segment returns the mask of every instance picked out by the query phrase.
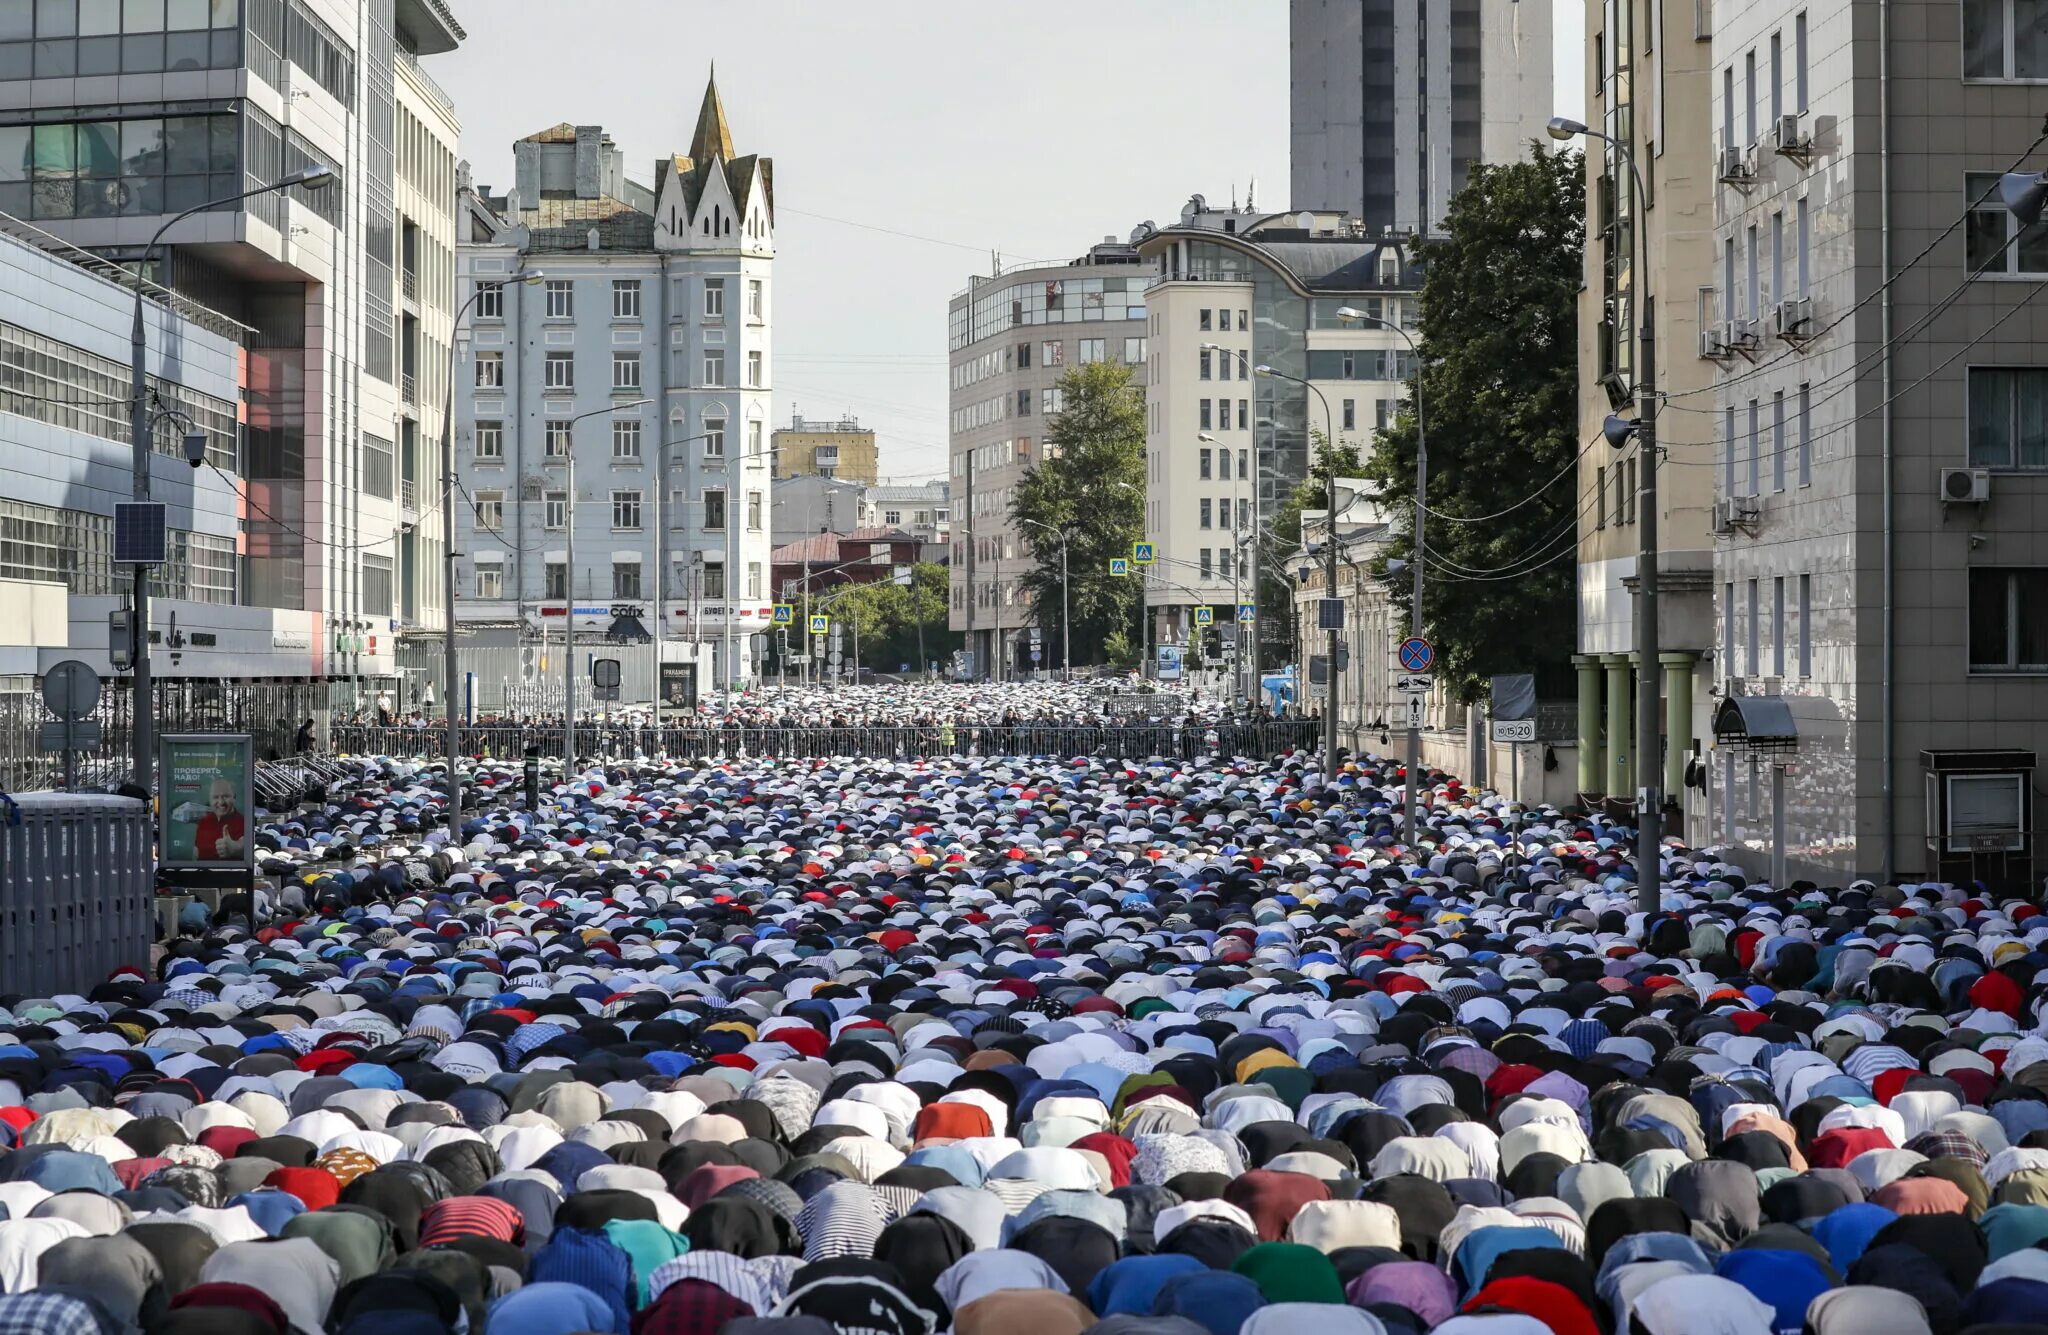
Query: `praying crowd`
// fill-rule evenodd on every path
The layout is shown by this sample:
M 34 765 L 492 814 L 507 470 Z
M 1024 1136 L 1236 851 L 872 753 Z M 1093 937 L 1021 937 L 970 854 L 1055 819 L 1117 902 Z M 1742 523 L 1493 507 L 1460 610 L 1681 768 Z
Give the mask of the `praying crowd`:
M 318 803 L 268 815 L 254 833 L 267 889 L 189 912 L 158 954 L 70 996 L 0 998 L 0 1335 L 1802 1335 L 1991 1335 L 2048 1329 L 2048 925 L 2034 900 L 1934 882 L 1763 885 L 1716 850 L 1665 846 L 1661 911 L 1639 912 L 1628 828 L 1589 814 L 1520 805 L 1431 772 L 1421 827 L 1408 829 L 1398 759 L 1283 756 L 1035 756 L 597 763 L 549 772 L 538 809 L 527 810 L 517 763 L 480 762 L 451 837 L 436 767 L 400 757 L 362 761 Z

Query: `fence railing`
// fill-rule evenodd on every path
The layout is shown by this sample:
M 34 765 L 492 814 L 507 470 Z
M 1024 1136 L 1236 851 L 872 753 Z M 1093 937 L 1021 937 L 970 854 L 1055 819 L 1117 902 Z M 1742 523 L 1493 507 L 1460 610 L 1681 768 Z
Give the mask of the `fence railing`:
M 1319 746 L 1320 730 L 1315 720 L 1290 719 L 1189 726 L 1169 724 L 1070 725 L 1037 723 L 873 726 L 721 726 L 581 725 L 578 730 L 578 750 L 585 755 L 699 758 L 740 755 L 797 759 L 836 757 L 911 759 L 950 755 L 1042 755 L 1069 758 L 1088 755 L 1133 759 L 1164 757 L 1189 759 L 1213 753 L 1261 758 Z M 442 754 L 446 736 L 440 726 L 334 725 L 329 741 L 335 754 L 433 758 Z M 560 726 L 479 725 L 460 728 L 459 753 L 471 757 L 517 759 L 532 745 L 543 757 L 560 758 L 562 737 Z
M 213 681 L 160 678 L 155 684 L 155 728 L 157 732 L 247 732 L 252 736 L 255 756 L 291 755 L 299 722 L 317 714 L 327 687 L 313 684 L 237 685 Z M 39 727 L 54 717 L 46 709 L 32 679 L 19 679 L 26 689 L 0 691 L 0 791 L 23 792 L 61 787 L 61 757 L 39 751 Z M 77 777 L 80 788 L 119 782 L 131 774 L 133 739 L 130 694 L 125 680 L 110 681 L 92 718 L 101 724 L 101 744 L 79 756 Z

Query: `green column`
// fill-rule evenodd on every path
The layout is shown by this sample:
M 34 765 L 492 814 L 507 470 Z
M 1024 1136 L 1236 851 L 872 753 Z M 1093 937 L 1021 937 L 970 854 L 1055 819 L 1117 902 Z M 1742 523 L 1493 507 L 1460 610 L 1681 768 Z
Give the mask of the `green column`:
M 1684 802 L 1683 778 L 1685 753 L 1690 744 L 1692 720 L 1692 677 L 1697 655 L 1691 652 L 1660 653 L 1665 706 L 1664 729 L 1667 740 L 1664 767 L 1664 791 L 1670 800 Z
M 1624 797 L 1634 792 L 1633 771 L 1635 760 L 1632 725 L 1633 711 L 1633 658 L 1626 652 L 1602 656 L 1606 671 L 1607 741 L 1605 757 L 1607 763 L 1606 794 Z
M 1600 658 L 1594 655 L 1573 655 L 1573 663 L 1577 671 L 1577 791 L 1590 794 L 1600 791 L 1603 783 L 1602 724 L 1600 716 L 1601 696 Z

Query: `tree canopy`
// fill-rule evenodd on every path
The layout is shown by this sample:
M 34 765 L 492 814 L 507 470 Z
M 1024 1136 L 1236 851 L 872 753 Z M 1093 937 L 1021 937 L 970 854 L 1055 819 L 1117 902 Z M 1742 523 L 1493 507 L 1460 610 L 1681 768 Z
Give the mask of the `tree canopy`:
M 1577 296 L 1582 280 L 1584 190 L 1582 157 L 1535 147 L 1524 162 L 1473 166 L 1468 183 L 1452 200 L 1443 237 L 1421 243 L 1420 388 L 1428 456 L 1423 622 L 1438 651 L 1439 672 L 1463 699 L 1476 698 L 1486 677 L 1521 670 L 1554 676 L 1568 663 L 1575 637 L 1575 597 L 1577 413 Z M 1412 531 L 1399 517 L 1413 516 L 1417 385 L 1412 381 L 1402 414 L 1376 440 L 1364 468 L 1398 527 L 1384 559 L 1411 559 Z M 1410 575 L 1381 572 L 1392 597 L 1405 610 L 1410 602 Z

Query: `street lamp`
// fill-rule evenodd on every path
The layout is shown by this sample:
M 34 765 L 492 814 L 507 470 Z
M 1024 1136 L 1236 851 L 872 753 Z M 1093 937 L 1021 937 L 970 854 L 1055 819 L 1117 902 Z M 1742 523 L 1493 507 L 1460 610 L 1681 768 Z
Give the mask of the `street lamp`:
M 592 417 L 608 416 L 618 411 L 646 406 L 654 400 L 644 398 L 615 403 L 572 416 L 568 421 L 564 462 L 566 470 L 565 541 L 564 710 L 563 776 L 566 781 L 574 761 L 576 723 L 575 719 L 574 606 L 574 548 L 575 516 L 578 501 L 575 478 L 575 424 Z
M 1054 534 L 1060 544 L 1061 568 L 1063 679 L 1071 682 L 1071 644 L 1072 626 L 1070 616 L 1069 595 L 1068 536 L 1066 532 L 1043 522 L 1020 517 L 1020 522 L 1042 528 Z
M 1641 355 L 1636 386 L 1637 417 L 1622 434 L 1623 442 L 1632 433 L 1638 446 L 1640 535 L 1637 569 L 1638 595 L 1635 606 L 1637 661 L 1637 867 L 1639 908 L 1648 916 L 1661 909 L 1662 776 L 1663 760 L 1660 729 L 1662 699 L 1659 630 L 1659 538 L 1658 527 L 1654 303 L 1650 288 L 1650 266 L 1646 263 L 1647 223 L 1644 213 L 1648 195 L 1629 145 L 1577 121 L 1559 115 L 1548 122 L 1549 137 L 1562 143 L 1581 136 L 1603 140 L 1628 167 L 1633 191 L 1631 222 L 1634 238 L 1631 280 L 1641 284 L 1637 332 Z
M 457 575 L 454 512 L 455 473 L 452 442 L 452 428 L 460 326 L 489 285 L 479 283 L 452 318 L 441 433 L 443 558 L 445 593 L 443 653 L 446 726 L 445 748 L 448 827 L 451 842 L 458 842 L 462 794 L 458 771 L 459 753 L 457 703 L 458 664 L 456 615 Z M 534 286 L 545 278 L 541 270 L 522 270 L 509 280 L 524 286 Z
M 1257 576 L 1258 562 L 1257 546 L 1262 533 L 1263 487 L 1263 449 L 1255 442 L 1250 451 L 1252 468 L 1251 487 L 1253 509 L 1251 525 L 1254 566 L 1253 592 L 1255 605 L 1258 601 L 1259 587 Z M 1241 378 L 1249 367 L 1249 354 L 1243 349 L 1230 349 L 1214 342 L 1201 345 L 1203 350 L 1239 358 Z M 1259 668 L 1258 628 L 1255 621 L 1250 647 L 1252 661 L 1250 665 L 1251 683 L 1255 685 Z M 1212 436 L 1202 435 L 1200 439 L 1213 440 Z M 1241 644 L 1240 657 L 1245 653 Z
M 1420 372 L 1421 355 L 1412 337 L 1401 327 L 1382 318 L 1348 306 L 1336 311 L 1339 321 L 1369 323 L 1401 337 L 1418 363 L 1414 394 L 1417 423 L 1417 440 L 1412 527 L 1412 570 L 1410 636 L 1416 638 L 1423 637 L 1423 593 L 1425 522 L 1427 499 L 1427 445 Z M 1420 829 L 1422 814 L 1419 779 L 1421 765 L 1420 728 L 1412 712 L 1406 734 L 1406 797 L 1410 838 Z
M 132 499 L 146 503 L 150 496 L 152 414 L 148 406 L 144 305 L 143 274 L 164 233 L 191 215 L 258 195 L 298 187 L 319 190 L 334 180 L 331 168 L 315 163 L 272 182 L 194 206 L 176 214 L 156 229 L 137 262 L 131 338 L 131 395 Z M 137 786 L 148 792 L 153 780 L 152 736 L 154 729 L 153 689 L 149 648 L 149 565 L 137 562 L 134 569 L 132 717 L 134 778 Z
M 1338 504 L 1334 429 L 1329 403 L 1319 388 L 1307 380 L 1277 370 L 1269 365 L 1261 364 L 1253 369 L 1259 377 L 1283 379 L 1301 385 L 1314 394 L 1322 406 L 1325 418 L 1326 446 L 1330 451 L 1326 493 L 1328 537 L 1325 555 L 1325 596 L 1331 600 L 1337 597 L 1337 570 Z M 1338 713 L 1339 701 L 1338 664 L 1340 645 L 1340 628 L 1333 626 L 1328 628 L 1324 770 L 1327 782 L 1334 785 L 1338 748 Z

